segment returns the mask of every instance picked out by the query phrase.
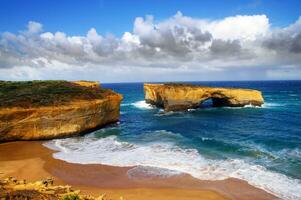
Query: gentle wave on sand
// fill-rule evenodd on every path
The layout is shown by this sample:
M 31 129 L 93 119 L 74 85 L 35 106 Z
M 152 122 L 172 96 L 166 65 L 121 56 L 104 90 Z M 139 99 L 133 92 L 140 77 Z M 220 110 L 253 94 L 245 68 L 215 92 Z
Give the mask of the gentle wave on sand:
M 55 140 L 45 143 L 47 147 L 60 151 L 54 154 L 55 158 L 67 161 L 72 163 L 91 164 L 102 164 L 116 166 L 144 166 L 144 168 L 134 168 L 135 170 L 129 171 L 129 175 L 133 176 L 137 173 L 142 173 L 157 176 L 171 176 L 180 173 L 186 173 L 191 175 L 196 178 L 203 180 L 220 180 L 228 178 L 236 178 L 244 180 L 252 185 L 272 193 L 281 198 L 292 200 L 301 198 L 301 183 L 299 180 L 290 178 L 284 175 L 270 171 L 263 167 L 258 165 L 251 164 L 243 160 L 237 159 L 215 160 L 205 158 L 196 149 L 183 149 L 173 144 L 172 142 L 152 143 L 142 145 L 119 141 L 116 136 L 110 136 L 103 138 L 94 138 L 93 134 L 80 138 L 72 138 Z

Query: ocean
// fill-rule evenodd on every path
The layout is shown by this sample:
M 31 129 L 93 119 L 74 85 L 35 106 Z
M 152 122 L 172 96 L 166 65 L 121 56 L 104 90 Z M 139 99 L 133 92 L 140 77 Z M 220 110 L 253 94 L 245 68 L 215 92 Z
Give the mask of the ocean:
M 121 105 L 121 115 L 120 122 L 81 137 L 52 140 L 44 144 L 48 147 L 58 150 L 53 157 L 73 163 L 96 163 L 117 166 L 137 166 L 128 172 L 129 176 L 134 176 L 136 172 L 141 172 L 156 176 L 175 176 L 182 173 L 187 173 L 200 180 L 222 180 L 230 177 L 242 179 L 254 186 L 269 192 L 283 199 L 295 200 L 301 198 L 301 81 L 233 81 L 229 82 L 190 82 L 193 84 L 209 86 L 235 87 L 257 89 L 263 92 L 265 103 L 262 107 L 247 106 L 242 108 L 213 108 L 210 101 L 206 101 L 201 108 L 184 112 L 171 112 L 165 113 L 160 109 L 144 103 L 143 83 L 128 83 L 102 84 L 102 87 L 110 88 L 124 95 L 124 99 Z

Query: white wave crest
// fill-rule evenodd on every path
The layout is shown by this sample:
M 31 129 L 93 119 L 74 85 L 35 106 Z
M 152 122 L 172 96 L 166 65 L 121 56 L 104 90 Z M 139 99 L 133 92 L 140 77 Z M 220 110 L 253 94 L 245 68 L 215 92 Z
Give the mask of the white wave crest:
M 147 178 L 151 178 L 155 177 L 160 178 L 165 178 L 173 176 L 181 175 L 182 174 L 181 172 L 172 170 L 155 167 L 143 166 L 137 166 L 133 168 L 129 170 L 128 169 L 127 175 L 128 173 L 129 178 L 136 179 Z
M 167 169 L 173 172 L 175 171 L 189 174 L 196 178 L 204 180 L 219 180 L 231 177 L 241 179 L 246 181 L 252 185 L 272 193 L 281 198 L 290 200 L 301 199 L 301 180 L 293 179 L 281 174 L 274 172 L 268 170 L 262 166 L 250 164 L 240 159 L 216 160 L 206 159 L 195 149 L 184 149 L 177 146 L 172 143 L 148 143 L 142 145 L 119 141 L 116 136 L 110 136 L 105 138 L 97 139 L 89 137 L 60 139 L 47 142 L 45 146 L 61 151 L 54 154 L 55 158 L 67 161 L 72 163 L 93 164 L 102 164 L 116 166 L 135 166 L 152 167 L 150 174 L 160 174 L 163 172 L 157 168 Z M 138 168 L 138 172 L 134 170 L 131 174 L 139 173 L 148 168 Z
M 245 108 L 263 108 L 261 106 L 257 106 L 250 104 L 242 106 Z
M 214 140 L 212 138 L 202 137 L 201 136 L 201 140 L 203 141 Z
M 263 104 L 262 107 L 265 108 L 278 107 L 284 106 L 284 104 L 274 103 L 267 102 Z
M 146 103 L 143 99 L 142 101 L 138 101 L 131 104 L 133 106 L 140 109 L 153 109 L 154 107 L 150 104 Z
M 122 106 L 120 107 L 124 107 L 129 106 L 132 104 L 130 103 L 124 103 L 120 105 Z

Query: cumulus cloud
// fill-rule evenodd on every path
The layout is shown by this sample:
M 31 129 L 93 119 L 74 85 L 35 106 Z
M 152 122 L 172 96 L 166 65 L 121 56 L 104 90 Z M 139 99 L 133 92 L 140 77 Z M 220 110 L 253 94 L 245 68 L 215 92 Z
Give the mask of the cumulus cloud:
M 42 24 L 38 23 L 39 22 L 29 21 L 28 26 L 28 33 L 36 33 L 41 32 L 43 27 Z
M 212 37 L 210 33 L 206 31 L 202 32 L 201 28 L 185 22 L 179 23 L 176 19 L 183 17 L 179 13 L 172 18 L 162 23 L 154 24 L 152 16 L 147 16 L 145 20 L 140 17 L 136 18 L 134 25 L 134 34 L 139 37 L 142 48 L 148 49 L 153 52 L 160 54 L 165 54 L 171 56 L 185 56 L 191 52 L 201 51 L 201 50 L 205 43 L 210 41 Z
M 181 73 L 185 79 L 189 79 L 189 74 L 194 80 L 197 73 L 201 77 L 207 74 L 213 79 L 225 78 L 236 71 L 240 74 L 247 73 L 255 77 L 247 79 L 258 79 L 271 78 L 284 68 L 282 66 L 288 66 L 291 71 L 300 71 L 301 59 L 301 18 L 288 27 L 280 28 L 272 27 L 267 16 L 263 15 L 241 16 L 233 16 L 222 19 L 214 20 L 193 18 L 178 12 L 173 17 L 157 22 L 153 16 L 137 17 L 134 22 L 132 31 L 124 32 L 120 38 L 111 34 L 103 35 L 99 34 L 95 28 L 91 28 L 84 36 L 71 36 L 59 31 L 54 33 L 45 31 L 41 23 L 30 21 L 27 26 L 27 30 L 20 31 L 16 34 L 8 32 L 1 33 L 0 40 L 0 79 L 39 78 L 45 79 L 59 77 L 71 79 L 76 77 L 80 77 L 79 73 L 89 79 L 89 76 L 97 79 L 95 73 L 106 81 L 113 81 L 124 74 L 131 74 L 139 80 L 151 79 L 161 73 L 169 73 L 171 77 L 165 76 L 164 80 L 174 77 L 181 79 Z M 122 81 L 131 80 L 128 76 Z M 265 73 L 260 77 L 258 73 Z
M 276 30 L 273 32 L 271 34 L 264 42 L 264 46 L 271 50 L 280 51 L 286 51 L 292 53 L 301 53 L 301 16 L 297 21 L 297 22 L 286 28 L 282 29 Z
M 227 41 L 219 39 L 214 39 L 211 44 L 210 49 L 211 50 L 213 55 L 219 55 L 219 54 L 228 56 L 231 55 L 240 54 L 241 48 L 241 46 L 239 40 L 232 40 L 234 41 L 227 40 Z

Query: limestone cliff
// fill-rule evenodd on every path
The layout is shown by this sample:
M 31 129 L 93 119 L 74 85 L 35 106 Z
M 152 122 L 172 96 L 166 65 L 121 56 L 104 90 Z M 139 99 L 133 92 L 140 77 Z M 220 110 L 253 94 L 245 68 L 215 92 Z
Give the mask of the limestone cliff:
M 0 141 L 27 140 L 49 139 L 70 136 L 82 133 L 84 133 L 111 123 L 118 121 L 120 113 L 120 103 L 122 99 L 122 95 L 116 93 L 110 90 L 102 89 L 93 87 L 89 89 L 85 88 L 86 86 L 90 87 L 92 86 L 88 84 L 85 86 L 79 85 L 80 86 L 72 85 L 68 86 L 64 85 L 64 91 L 58 90 L 61 93 L 58 93 L 48 89 L 47 91 L 51 91 L 54 93 L 55 100 L 51 100 L 51 97 L 47 97 L 49 102 L 43 104 L 39 102 L 38 104 L 31 102 L 30 106 L 26 103 L 21 104 L 26 100 L 20 99 L 13 104 L 17 106 L 9 106 L 4 103 L 2 107 L 0 107 Z M 68 96 L 68 87 L 76 87 L 72 89 L 74 94 Z M 62 95 L 65 101 L 57 101 Z M 44 95 L 38 100 L 43 101 L 44 99 Z M 36 101 L 38 97 L 36 97 L 32 100 Z
M 86 87 L 96 88 L 100 87 L 100 83 L 97 81 L 73 81 L 72 83 L 78 84 L 78 85 Z
M 147 103 L 148 103 L 164 108 L 165 111 L 177 111 L 186 110 L 192 108 L 196 108 L 200 106 L 200 104 L 208 99 L 212 99 L 212 105 L 218 107 L 223 106 L 238 107 L 248 105 L 260 106 L 265 102 L 260 91 L 247 89 L 226 88 L 216 87 L 208 87 L 185 84 L 144 84 L 145 99 Z

